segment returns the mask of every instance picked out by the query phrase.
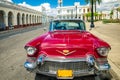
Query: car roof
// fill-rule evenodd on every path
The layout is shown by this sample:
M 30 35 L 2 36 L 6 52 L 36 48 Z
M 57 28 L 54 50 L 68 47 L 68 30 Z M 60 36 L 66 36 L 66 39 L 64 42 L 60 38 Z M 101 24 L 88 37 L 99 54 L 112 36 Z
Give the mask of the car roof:
M 79 19 L 55 19 L 51 21 L 80 21 L 85 22 L 83 20 Z

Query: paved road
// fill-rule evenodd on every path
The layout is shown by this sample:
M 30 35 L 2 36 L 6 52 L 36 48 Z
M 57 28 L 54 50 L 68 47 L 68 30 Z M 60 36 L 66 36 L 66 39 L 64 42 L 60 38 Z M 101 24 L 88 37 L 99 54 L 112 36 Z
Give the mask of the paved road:
M 10 36 L 0 40 L 0 80 L 34 80 L 33 77 L 34 79 L 34 74 L 29 74 L 31 73 L 26 72 L 25 67 L 24 69 L 23 64 L 26 58 L 26 53 L 23 47 L 24 47 L 25 43 L 34 38 L 40 35 L 44 32 L 41 28 L 38 28 L 38 29 L 27 32 L 21 33 L 14 35 Z
M 38 28 L 37 29 L 28 31 L 28 32 L 21 33 L 7 37 L 4 38 L 0 40 L 0 80 L 34 80 L 34 76 L 36 76 L 32 73 L 28 73 L 23 66 L 23 64 L 26 58 L 26 53 L 23 47 L 24 47 L 25 43 L 34 38 L 46 32 L 42 30 L 44 29 Z M 112 75 L 114 76 L 114 80 L 120 80 L 120 79 L 117 78 L 120 76 L 116 74 L 118 74 L 120 69 L 119 70 L 120 66 L 119 68 L 120 63 L 119 59 L 120 59 L 119 55 L 120 43 L 119 44 L 120 39 L 119 34 L 120 36 L 120 26 L 117 24 L 103 24 L 99 22 L 98 23 L 94 23 L 96 24 L 96 28 L 91 31 L 94 34 L 98 36 L 111 44 L 112 48 L 112 49 L 109 55 L 109 59 L 111 64 L 112 64 Z M 89 26 L 89 23 L 87 23 L 87 26 Z

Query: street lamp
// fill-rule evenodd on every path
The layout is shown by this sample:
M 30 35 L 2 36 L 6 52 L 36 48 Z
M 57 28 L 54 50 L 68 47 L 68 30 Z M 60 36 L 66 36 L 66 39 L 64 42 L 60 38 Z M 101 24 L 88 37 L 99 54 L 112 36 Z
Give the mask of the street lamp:
M 93 0 L 91 0 L 91 21 L 90 28 L 94 28 L 94 20 L 93 7 Z

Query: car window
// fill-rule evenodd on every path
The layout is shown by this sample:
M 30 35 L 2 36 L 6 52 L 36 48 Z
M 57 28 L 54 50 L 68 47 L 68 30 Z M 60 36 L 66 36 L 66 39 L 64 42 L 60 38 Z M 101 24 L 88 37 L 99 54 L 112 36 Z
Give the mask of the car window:
M 52 25 L 53 27 L 52 26 L 53 30 L 85 30 L 85 27 L 84 22 L 80 21 L 54 21 Z

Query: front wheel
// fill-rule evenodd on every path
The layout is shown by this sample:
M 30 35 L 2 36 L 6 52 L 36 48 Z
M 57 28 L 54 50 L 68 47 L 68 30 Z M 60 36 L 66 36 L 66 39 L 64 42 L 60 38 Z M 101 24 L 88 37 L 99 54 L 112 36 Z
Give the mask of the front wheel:
M 95 80 L 111 80 L 112 78 L 112 76 L 109 71 L 104 71 L 106 72 L 102 72 L 98 75 L 96 75 Z
M 43 75 L 36 73 L 35 78 L 35 80 L 49 80 L 48 77 L 46 77 Z
M 85 76 L 77 78 L 72 79 L 74 80 L 95 80 L 94 74 L 92 77 L 92 75 L 90 76 Z

